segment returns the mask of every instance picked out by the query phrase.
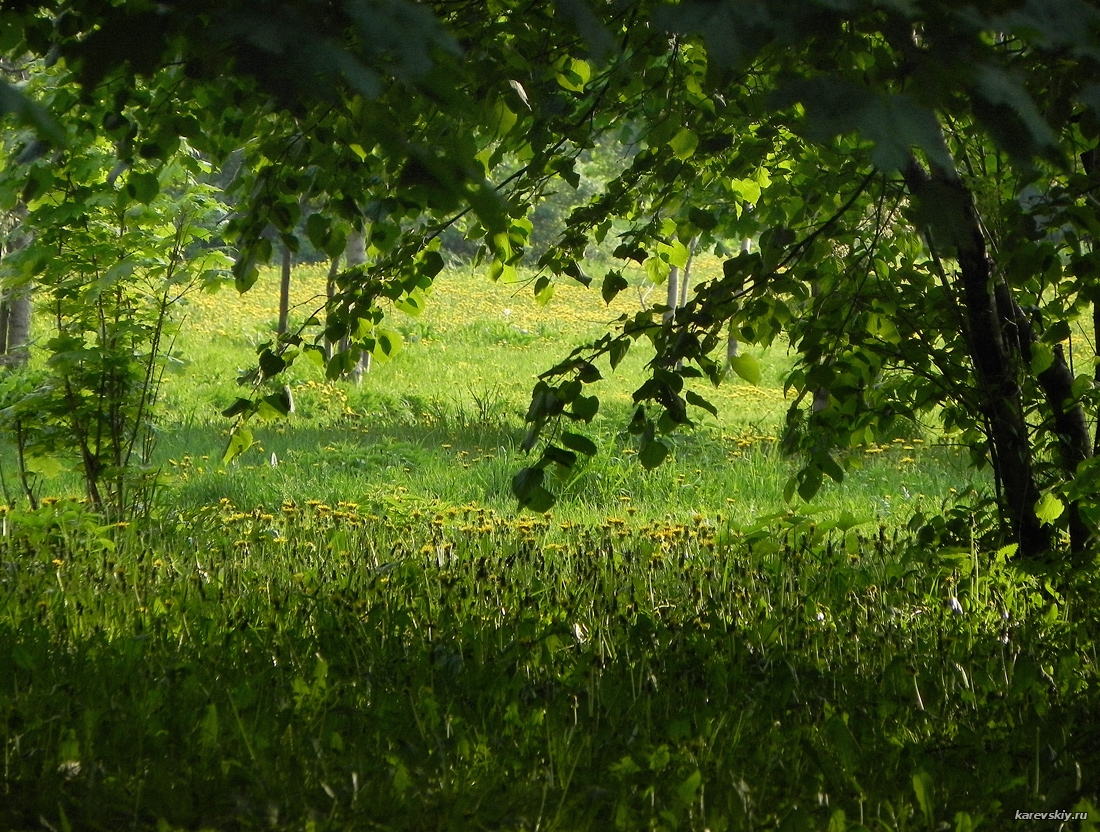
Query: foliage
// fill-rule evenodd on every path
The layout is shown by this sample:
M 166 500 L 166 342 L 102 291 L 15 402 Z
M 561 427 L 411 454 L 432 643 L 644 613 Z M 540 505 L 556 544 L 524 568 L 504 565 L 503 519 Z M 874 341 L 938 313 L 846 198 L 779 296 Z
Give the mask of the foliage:
M 35 479 L 55 474 L 60 468 L 76 463 L 94 506 L 127 517 L 139 503 L 146 503 L 156 475 L 150 468 L 157 392 L 173 335 L 175 306 L 182 296 L 200 285 L 214 286 L 225 277 L 230 262 L 219 250 L 206 247 L 209 229 L 225 212 L 212 189 L 199 182 L 209 169 L 182 144 L 168 159 L 132 164 L 122 177 L 113 147 L 95 138 L 95 125 L 83 124 L 72 131 L 65 151 L 19 164 L 15 159 L 29 144 L 26 135 L 13 137 L 0 186 L 6 206 L 22 199 L 30 209 L 22 227 L 34 236 L 27 246 L 3 260 L 5 285 L 19 287 L 37 286 L 39 310 L 50 320 L 41 335 L 47 355 L 45 371 L 33 370 L 34 384 L 19 383 L 5 398 L 4 420 L 16 438 L 24 491 L 35 502 Z M 52 94 L 63 98 L 67 92 L 55 86 Z

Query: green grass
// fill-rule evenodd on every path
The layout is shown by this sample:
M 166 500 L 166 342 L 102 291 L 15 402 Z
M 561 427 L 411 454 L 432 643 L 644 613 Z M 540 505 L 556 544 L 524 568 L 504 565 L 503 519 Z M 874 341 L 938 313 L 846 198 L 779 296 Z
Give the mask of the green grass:
M 360 385 L 325 382 L 320 368 L 301 359 L 288 374 L 297 412 L 287 420 L 258 428 L 259 444 L 227 469 L 219 464 L 229 423 L 217 414 L 243 391 L 232 382 L 236 372 L 254 362 L 256 345 L 271 339 L 278 284 L 270 273 L 243 299 L 225 293 L 200 298 L 192 306 L 177 346 L 189 363 L 166 380 L 162 401 L 165 418 L 159 457 L 174 478 L 172 500 L 193 508 L 226 495 L 241 505 L 273 505 L 284 499 L 366 499 L 399 485 L 425 498 L 459 505 L 473 500 L 503 512 L 515 510 L 509 480 L 526 462 L 518 448 L 525 431 L 523 419 L 536 375 L 600 332 L 613 317 L 638 310 L 638 297 L 627 291 L 608 309 L 595 293 L 564 284 L 546 308 L 537 306 L 525 284 L 494 285 L 478 274 L 452 270 L 441 276 L 425 313 L 416 319 L 395 311 L 390 325 L 404 333 L 405 349 L 388 363 L 375 363 Z M 601 453 L 573 476 L 555 483 L 558 516 L 598 523 L 627 496 L 642 519 L 720 512 L 742 521 L 787 509 L 781 491 L 798 462 L 778 454 L 774 443 L 787 407 L 780 383 L 789 361 L 782 347 L 763 352 L 764 382 L 756 388 L 735 378 L 717 389 L 702 384 L 696 389 L 720 407 L 719 419 L 697 412 L 698 429 L 674 437 L 672 460 L 655 472 L 647 472 L 632 458 L 637 445 L 623 432 L 631 413 L 630 393 L 639 385 L 649 354 L 640 346 L 598 387 L 604 405 L 589 431 L 598 441 Z M 857 451 L 857 465 L 841 488 L 827 485 L 816 504 L 834 517 L 846 512 L 865 519 L 895 525 L 907 522 L 919 494 L 932 503 L 972 485 L 986 487 L 986 478 L 969 470 L 964 456 L 939 443 L 934 434 Z M 299 321 L 312 313 L 323 284 L 321 271 L 304 269 L 295 274 L 295 300 Z
M 1088 584 L 1057 594 L 993 556 L 948 544 L 950 529 L 930 547 L 893 534 L 823 529 L 806 516 L 741 528 L 707 519 L 632 527 L 617 517 L 592 527 L 531 517 L 511 521 L 486 508 L 432 506 L 399 489 L 370 506 L 287 504 L 269 513 L 221 505 L 169 515 L 157 530 L 99 529 L 78 505 L 64 502 L 6 520 L 0 617 L 4 828 L 123 829 L 936 829 L 1005 828 L 1015 811 L 1080 810 L 1095 820 L 1100 767 L 1095 643 L 1098 623 Z
M 166 481 L 147 521 L 107 526 L 75 498 L 0 509 L 0 829 L 573 830 L 997 830 L 1014 824 L 1015 811 L 1082 811 L 1090 818 L 1066 829 L 1096 829 L 1100 756 L 1095 576 L 1059 581 L 1016 568 L 1008 550 L 989 551 L 979 542 L 992 518 L 974 506 L 986 482 L 931 431 L 856 451 L 854 468 L 810 505 L 784 503 L 781 490 L 797 462 L 779 454 L 775 437 L 786 406 L 778 381 L 788 359 L 779 348 L 763 355 L 765 385 L 730 384 L 710 393 L 723 410 L 674 439 L 672 460 L 650 473 L 638 466 L 624 427 L 646 355 L 634 353 L 604 387 L 605 406 L 591 428 L 600 453 L 554 485 L 560 502 L 548 515 L 519 514 L 510 491 L 532 378 L 621 311 L 564 286 L 546 311 L 507 288 L 456 271 L 445 276 L 421 319 L 394 317 L 407 343 L 395 360 L 375 365 L 359 386 L 324 382 L 317 367 L 301 362 L 288 374 L 297 413 L 258 430 L 259 444 L 230 466 L 220 465 L 228 423 L 217 414 L 240 392 L 231 380 L 271 335 L 275 288 L 269 274 L 253 294 L 205 296 L 192 305 L 177 345 L 189 363 L 165 381 L 158 453 Z M 61 477 L 41 483 L 46 492 L 79 496 L 76 481 Z M 300 302 L 317 292 L 319 273 L 300 272 Z

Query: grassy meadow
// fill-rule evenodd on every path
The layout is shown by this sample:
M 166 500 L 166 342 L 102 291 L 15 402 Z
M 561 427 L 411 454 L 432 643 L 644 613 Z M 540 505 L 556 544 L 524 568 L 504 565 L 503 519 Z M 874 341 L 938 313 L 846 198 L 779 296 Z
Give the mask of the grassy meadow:
M 442 275 L 422 317 L 393 316 L 405 349 L 355 384 L 326 382 L 320 369 L 302 360 L 288 374 L 296 413 L 257 430 L 258 445 L 228 467 L 220 464 L 229 424 L 218 413 L 240 393 L 233 380 L 274 332 L 278 284 L 271 273 L 243 298 L 229 290 L 190 298 L 162 391 L 158 458 L 164 481 L 147 520 L 110 524 L 90 513 L 65 475 L 43 483 L 43 505 L 30 511 L 13 490 L 0 518 L 0 829 L 33 830 L 856 830 L 1095 829 L 1100 822 L 1100 712 L 1095 575 L 1058 580 L 1016 568 L 1010 549 L 987 550 L 978 542 L 988 518 L 965 507 L 991 487 L 947 437 L 916 431 L 858 451 L 856 469 L 811 505 L 783 503 L 782 489 L 796 462 L 780 456 L 775 439 L 785 411 L 782 348 L 763 355 L 765 383 L 701 390 L 721 411 L 675 439 L 671 461 L 646 473 L 624 428 L 646 355 L 638 348 L 602 386 L 603 408 L 591 427 L 600 454 L 554 486 L 560 502 L 546 515 L 517 512 L 510 489 L 533 378 L 621 313 L 636 311 L 640 295 L 625 291 L 609 310 L 593 291 L 562 285 L 548 306 L 538 307 L 523 284 L 499 285 L 458 268 Z M 304 267 L 295 272 L 293 320 L 303 321 L 320 305 L 324 272 Z M 1057 820 L 1016 820 L 1020 812 L 1060 813 Z

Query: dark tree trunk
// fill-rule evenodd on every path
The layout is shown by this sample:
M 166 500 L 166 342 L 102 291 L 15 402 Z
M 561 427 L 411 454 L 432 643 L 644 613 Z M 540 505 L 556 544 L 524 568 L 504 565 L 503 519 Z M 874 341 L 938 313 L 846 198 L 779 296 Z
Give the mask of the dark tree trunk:
M 954 171 L 934 166 L 931 174 L 913 158 L 904 172 L 909 193 L 920 203 L 925 216 L 936 218 L 931 230 L 934 243 L 952 247 L 959 266 L 959 279 L 967 329 L 967 345 L 975 370 L 979 405 L 987 422 L 992 464 L 1003 489 L 1004 505 L 1022 556 L 1033 557 L 1050 549 L 1051 532 L 1041 524 L 1034 510 L 1040 495 L 1035 479 L 1031 446 L 1018 381 L 1022 357 L 1005 336 L 1005 330 L 1016 323 L 1002 316 L 995 297 L 995 282 L 979 218 L 970 192 Z
M 1093 447 L 1085 412 L 1080 402 L 1075 399 L 1072 388 L 1074 377 L 1067 362 L 1063 348 L 1060 344 L 1053 347 L 1054 358 L 1053 363 L 1036 377 L 1052 415 L 1061 467 L 1067 479 L 1073 479 L 1080 463 L 1093 456 Z M 1011 321 L 1009 337 L 1018 344 L 1025 362 L 1030 363 L 1032 358 L 1032 346 L 1039 341 L 1031 321 L 1012 296 L 1009 287 L 1002 281 L 995 287 L 997 303 L 1002 316 Z M 1094 534 L 1082 517 L 1077 500 L 1070 504 L 1068 517 L 1072 550 L 1076 553 L 1084 552 Z

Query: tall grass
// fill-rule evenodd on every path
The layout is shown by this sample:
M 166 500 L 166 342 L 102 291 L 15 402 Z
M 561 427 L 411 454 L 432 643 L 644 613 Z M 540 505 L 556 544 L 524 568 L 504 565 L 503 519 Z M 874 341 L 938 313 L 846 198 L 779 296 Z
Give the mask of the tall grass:
M 635 524 L 614 515 L 596 527 L 535 516 L 511 520 L 486 507 L 430 505 L 399 487 L 372 505 L 286 503 L 268 513 L 222 502 L 167 517 L 157 531 L 101 527 L 78 505 L 62 502 L 5 518 L 0 638 L 0 737 L 5 749 L 0 818 L 5 828 L 312 829 L 999 829 L 1020 811 L 1075 810 L 1095 815 L 1100 769 L 1095 645 L 1097 617 L 1078 587 L 1062 595 L 1006 566 L 1005 555 L 947 546 L 946 534 L 931 547 L 883 529 L 866 532 L 797 515 L 746 527 L 698 516 L 685 522 Z

